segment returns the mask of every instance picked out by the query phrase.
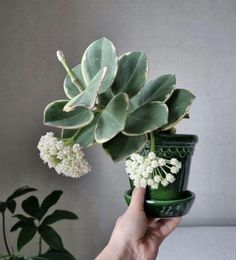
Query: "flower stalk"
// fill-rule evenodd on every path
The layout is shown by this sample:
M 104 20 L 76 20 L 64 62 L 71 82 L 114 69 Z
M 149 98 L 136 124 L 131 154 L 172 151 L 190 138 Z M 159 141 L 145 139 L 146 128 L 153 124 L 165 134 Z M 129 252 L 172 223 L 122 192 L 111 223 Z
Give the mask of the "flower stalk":
M 81 80 L 80 79 L 76 77 L 75 73 L 70 69 L 67 63 L 64 55 L 62 51 L 60 50 L 58 50 L 57 53 L 57 57 L 58 59 L 61 63 L 65 69 L 69 76 L 71 80 L 71 81 L 79 90 L 81 93 L 85 88 L 85 87 Z

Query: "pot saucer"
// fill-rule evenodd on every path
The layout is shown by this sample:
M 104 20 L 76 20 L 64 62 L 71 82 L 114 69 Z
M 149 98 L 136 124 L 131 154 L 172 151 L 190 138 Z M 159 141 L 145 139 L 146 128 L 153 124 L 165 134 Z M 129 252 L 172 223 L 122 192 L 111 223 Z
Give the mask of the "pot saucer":
M 157 218 L 167 218 L 178 217 L 186 215 L 190 210 L 192 206 L 195 199 L 195 195 L 193 192 L 186 190 L 187 191 L 177 192 L 170 192 L 165 198 L 157 200 L 146 198 L 145 201 L 144 205 L 146 214 L 148 217 Z M 129 205 L 131 200 L 131 195 L 132 191 L 131 189 L 126 192 L 125 191 L 124 197 L 127 204 Z

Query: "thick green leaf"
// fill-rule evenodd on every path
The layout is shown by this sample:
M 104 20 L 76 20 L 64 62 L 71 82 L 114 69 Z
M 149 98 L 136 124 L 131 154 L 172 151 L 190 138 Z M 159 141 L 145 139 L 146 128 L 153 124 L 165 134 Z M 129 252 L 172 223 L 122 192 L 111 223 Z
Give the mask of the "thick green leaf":
M 107 71 L 107 67 L 103 68 L 94 76 L 94 77 L 85 90 L 75 97 L 68 102 L 63 109 L 63 110 L 67 112 L 71 111 L 76 107 L 83 106 L 89 108 L 93 108 L 95 104 L 96 99 L 98 94 L 98 92 L 101 86 Z
M 112 86 L 113 93 L 116 94 L 121 93 L 119 92 L 124 92 L 128 94 L 130 98 L 138 93 L 140 90 L 144 85 L 146 81 L 148 73 L 148 63 L 146 55 L 142 52 L 131 52 L 123 55 L 119 58 L 118 69 L 117 75 L 114 82 Z
M 61 251 L 51 249 L 49 250 L 44 254 L 39 257 L 45 257 L 42 259 L 58 260 L 76 260 L 74 256 L 71 253 L 64 249 L 65 250 L 59 250 Z M 37 258 L 36 258 L 32 258 L 36 260 L 42 260 Z
M 145 145 L 147 141 L 147 139 L 146 135 L 134 136 L 127 136 L 121 133 L 118 134 L 118 135 L 113 138 L 109 141 L 103 144 L 103 147 L 105 150 L 110 156 L 114 162 L 117 162 L 124 159 L 130 155 L 130 154 L 138 151 L 142 149 Z
M 132 112 L 128 115 L 125 128 L 123 132 L 127 135 L 142 135 L 150 132 L 161 127 L 167 123 L 168 113 L 168 109 L 166 105 L 162 103 L 157 101 L 153 101 L 140 107 Z
M 79 130 L 77 129 L 62 129 L 61 133 L 61 137 L 64 138 L 70 138 L 74 136 L 74 134 Z
M 99 93 L 104 93 L 112 84 L 115 78 L 117 72 L 118 66 L 118 59 L 117 57 L 115 48 L 112 42 L 105 38 L 101 38 L 89 45 L 84 54 L 82 58 L 81 67 L 84 80 L 88 86 L 94 77 L 102 68 L 107 67 L 107 73 L 101 87 L 99 91 Z
M 68 100 L 57 100 L 47 105 L 44 111 L 44 124 L 47 125 L 59 128 L 73 129 L 85 126 L 90 123 L 93 119 L 94 116 L 92 111 L 87 108 L 83 107 L 76 108 L 72 111 L 71 112 L 67 112 L 63 111 L 64 106 L 67 104 Z
M 43 221 L 42 225 L 49 225 L 58 221 L 66 219 L 75 220 L 73 219 L 78 219 L 77 215 L 72 212 L 64 210 L 55 210 L 52 214 L 46 217 Z
M 146 84 L 144 88 L 142 88 L 142 89 L 139 96 L 140 100 L 140 105 L 141 105 L 154 101 L 166 102 L 173 92 L 175 88 L 176 80 L 175 75 L 167 74 L 169 75 L 163 75 L 156 79 L 152 80 Z
M 63 85 L 66 96 L 71 99 L 78 95 L 80 92 L 78 88 L 72 83 L 70 78 L 69 75 L 67 75 L 64 80 L 64 84 Z M 84 81 L 81 69 L 81 65 L 80 64 L 78 65 L 72 69 L 72 70 L 77 78 L 85 85 L 86 85 Z
M 101 115 L 97 123 L 97 125 L 95 131 L 95 140 L 99 143 L 103 143 L 108 141 L 121 131 L 124 129 L 125 123 L 127 116 L 127 112 L 129 103 L 129 99 L 127 94 L 123 93 L 120 93 L 111 100 L 101 114 Z
M 46 214 L 49 208 L 50 208 L 57 203 L 57 202 L 60 198 L 63 192 L 59 190 L 55 191 L 54 191 L 47 196 L 43 201 L 40 209 L 40 214 L 41 218 Z
M 140 97 L 139 92 L 138 94 L 134 96 L 130 99 L 128 113 L 130 113 L 135 110 L 140 106 Z
M 18 236 L 17 243 L 17 248 L 19 252 L 26 244 L 32 240 L 37 230 L 37 228 L 32 226 L 33 227 L 29 226 L 26 226 L 28 227 L 23 227 L 20 232 Z
M 40 212 L 40 208 L 38 200 L 35 196 L 30 196 L 30 197 L 23 201 L 22 203 L 22 207 L 26 213 L 35 218 L 39 218 Z
M 80 144 L 80 145 L 84 147 L 88 147 L 92 145 L 96 142 L 95 139 L 95 131 L 98 120 L 101 114 L 102 113 L 96 113 L 92 122 L 91 123 L 80 130 L 77 138 L 75 141 L 75 142 Z
M 162 126 L 161 130 L 167 130 L 173 127 L 181 120 L 183 119 L 188 112 L 192 103 L 195 98 L 195 97 L 190 91 L 183 89 L 176 89 L 171 96 L 167 101 L 166 103 L 168 107 L 169 111 L 168 123 L 167 123 L 163 126 Z
M 11 195 L 7 198 L 7 201 L 9 201 L 21 196 L 27 193 L 34 191 L 38 190 L 37 189 L 28 187 L 29 186 L 25 186 L 20 188 L 19 188 Z
M 63 243 L 61 238 L 57 232 L 52 228 L 49 226 L 43 226 L 43 225 L 39 227 L 38 230 L 42 238 L 51 248 L 56 249 L 58 250 L 63 249 Z

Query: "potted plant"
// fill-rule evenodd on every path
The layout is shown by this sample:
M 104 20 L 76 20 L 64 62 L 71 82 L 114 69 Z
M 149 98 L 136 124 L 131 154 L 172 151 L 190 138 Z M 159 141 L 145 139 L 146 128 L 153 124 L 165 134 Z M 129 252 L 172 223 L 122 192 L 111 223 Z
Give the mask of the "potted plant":
M 31 196 L 24 200 L 21 205 L 24 213 L 15 214 L 15 212 L 17 205 L 16 199 L 30 192 L 36 191 L 37 189 L 26 186 L 19 188 L 15 191 L 4 201 L 0 201 L 0 211 L 2 218 L 2 230 L 4 243 L 7 254 L 0 253 L 0 259 L 9 260 L 57 260 L 61 259 L 66 260 L 75 260 L 75 257 L 68 251 L 64 247 L 63 242 L 61 237 L 51 225 L 62 220 L 73 220 L 78 219 L 77 215 L 69 211 L 58 209 L 51 213 L 47 214 L 51 207 L 55 205 L 60 198 L 63 192 L 61 191 L 54 191 L 47 196 L 40 205 L 37 196 Z M 10 231 L 13 232 L 20 230 L 17 240 L 17 246 L 16 250 L 8 244 L 6 226 L 6 214 L 8 210 L 17 221 L 11 228 Z M 26 256 L 21 254 L 21 249 L 36 237 L 38 241 L 38 251 L 36 256 Z M 48 248 L 46 252 L 45 251 L 46 245 Z
M 63 86 L 67 99 L 54 101 L 46 106 L 44 113 L 44 124 L 62 129 L 61 138 L 56 138 L 52 132 L 41 138 L 38 146 L 41 158 L 60 174 L 73 177 L 79 177 L 89 172 L 90 167 L 84 156 L 82 149 L 100 143 L 114 162 L 126 159 L 126 171 L 130 180 L 131 190 L 125 193 L 125 200 L 129 203 L 132 190 L 135 186 L 147 187 L 147 198 L 145 205 L 147 215 L 155 217 L 171 217 L 183 215 L 189 211 L 194 199 L 194 193 L 187 191 L 187 187 L 191 158 L 198 136 L 190 135 L 181 135 L 175 134 L 175 126 L 181 119 L 189 117 L 188 112 L 195 97 L 191 92 L 185 89 L 177 89 L 175 75 L 167 74 L 147 82 L 148 72 L 148 61 L 146 55 L 142 52 L 138 51 L 126 53 L 118 57 L 113 43 L 104 37 L 90 44 L 83 54 L 81 63 L 71 69 L 62 51 L 57 51 L 57 56 L 67 73 Z

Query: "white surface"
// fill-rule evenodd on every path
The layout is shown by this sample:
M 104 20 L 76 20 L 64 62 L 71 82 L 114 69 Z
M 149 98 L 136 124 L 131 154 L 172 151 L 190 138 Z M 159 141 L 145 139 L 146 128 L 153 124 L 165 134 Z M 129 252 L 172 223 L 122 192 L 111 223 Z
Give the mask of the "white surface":
M 185 227 L 179 228 L 166 239 L 161 246 L 157 260 L 236 260 L 236 227 L 206 227 Z

